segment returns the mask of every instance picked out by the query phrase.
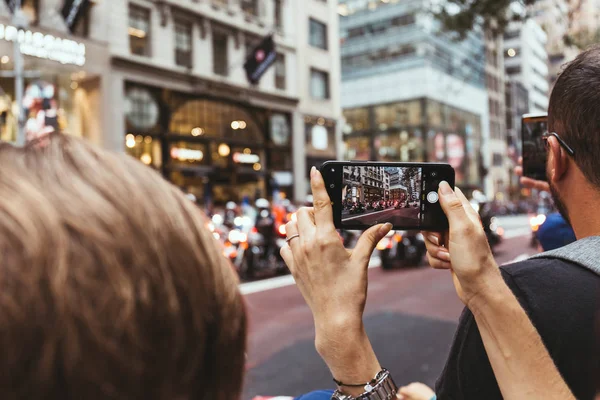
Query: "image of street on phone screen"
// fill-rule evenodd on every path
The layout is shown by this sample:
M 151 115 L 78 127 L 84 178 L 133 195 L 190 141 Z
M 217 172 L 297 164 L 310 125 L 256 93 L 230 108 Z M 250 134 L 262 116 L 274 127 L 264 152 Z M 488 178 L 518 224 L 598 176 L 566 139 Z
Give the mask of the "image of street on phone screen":
M 381 223 L 391 223 L 395 226 L 411 226 L 418 227 L 420 223 L 420 200 L 422 181 L 422 171 L 421 167 L 355 166 L 346 165 L 343 171 L 342 204 L 342 224 L 349 226 L 363 225 L 369 226 Z

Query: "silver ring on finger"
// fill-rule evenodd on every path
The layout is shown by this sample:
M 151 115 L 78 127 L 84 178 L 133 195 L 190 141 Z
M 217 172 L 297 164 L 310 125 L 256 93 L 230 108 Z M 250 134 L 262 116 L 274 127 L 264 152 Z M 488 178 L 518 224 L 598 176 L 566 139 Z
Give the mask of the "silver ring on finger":
M 288 238 L 286 238 L 286 242 L 289 244 L 291 240 L 295 239 L 296 238 L 297 238 L 301 236 L 299 234 L 295 234 Z

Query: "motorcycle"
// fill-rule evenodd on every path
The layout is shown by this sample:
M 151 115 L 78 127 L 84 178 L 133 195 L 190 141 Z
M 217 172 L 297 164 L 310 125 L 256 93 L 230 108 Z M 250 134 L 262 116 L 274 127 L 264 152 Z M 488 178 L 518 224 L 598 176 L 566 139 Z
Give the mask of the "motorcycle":
M 354 204 L 350 209 L 349 213 L 352 214 L 361 214 L 365 212 L 365 206 L 361 204 Z
M 408 267 L 420 265 L 426 253 L 425 241 L 423 235 L 417 232 L 397 231 L 391 230 L 377 245 L 377 249 L 380 251 L 381 265 L 384 270 L 388 270 L 397 267 Z

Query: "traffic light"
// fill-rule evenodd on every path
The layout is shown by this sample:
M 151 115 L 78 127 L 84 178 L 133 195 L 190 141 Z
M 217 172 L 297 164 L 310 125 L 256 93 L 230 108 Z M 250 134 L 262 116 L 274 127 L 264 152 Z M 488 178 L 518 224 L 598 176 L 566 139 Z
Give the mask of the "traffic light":
M 267 70 L 276 60 L 276 55 L 275 44 L 272 36 L 270 35 L 266 37 L 254 48 L 244 64 L 244 68 L 249 82 L 254 85 L 258 83 L 260 79 Z

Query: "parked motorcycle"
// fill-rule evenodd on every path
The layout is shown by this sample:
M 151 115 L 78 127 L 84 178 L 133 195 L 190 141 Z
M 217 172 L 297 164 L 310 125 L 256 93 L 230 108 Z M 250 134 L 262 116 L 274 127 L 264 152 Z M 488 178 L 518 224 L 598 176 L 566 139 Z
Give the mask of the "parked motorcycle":
M 380 252 L 381 264 L 384 270 L 400 267 L 411 267 L 420 265 L 426 253 L 425 241 L 423 236 L 420 232 L 397 231 L 392 231 L 378 243 L 377 248 Z

